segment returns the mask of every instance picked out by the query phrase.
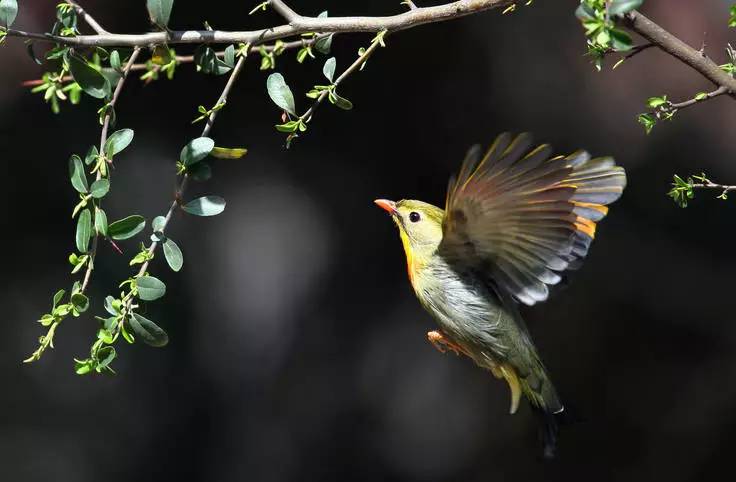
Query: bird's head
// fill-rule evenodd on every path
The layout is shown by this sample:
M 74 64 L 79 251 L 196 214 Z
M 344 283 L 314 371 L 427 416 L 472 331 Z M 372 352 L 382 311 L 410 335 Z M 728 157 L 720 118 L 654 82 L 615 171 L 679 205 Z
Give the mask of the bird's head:
M 402 242 L 407 256 L 410 272 L 424 265 L 436 251 L 442 239 L 442 222 L 445 211 L 435 206 L 418 200 L 403 200 L 396 202 L 379 198 L 375 203 L 388 212 L 399 229 Z

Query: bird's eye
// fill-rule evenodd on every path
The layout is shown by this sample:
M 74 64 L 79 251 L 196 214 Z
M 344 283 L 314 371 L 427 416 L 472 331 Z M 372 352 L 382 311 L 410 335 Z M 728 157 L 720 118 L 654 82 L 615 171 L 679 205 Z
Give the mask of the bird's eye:
M 420 219 L 420 214 L 416 212 L 411 212 L 409 216 L 410 221 L 415 223 L 419 221 Z

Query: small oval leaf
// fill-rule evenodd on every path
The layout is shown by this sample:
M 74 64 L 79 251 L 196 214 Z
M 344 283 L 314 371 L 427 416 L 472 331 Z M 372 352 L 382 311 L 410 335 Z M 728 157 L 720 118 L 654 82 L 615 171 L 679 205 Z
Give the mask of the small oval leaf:
M 186 166 L 192 165 L 200 161 L 209 155 L 215 144 L 211 138 L 205 137 L 201 137 L 191 140 L 182 150 L 180 156 L 180 161 Z
M 216 196 L 205 196 L 193 200 L 180 207 L 187 213 L 199 216 L 213 216 L 221 213 L 225 208 L 226 202 L 222 197 Z
M 168 336 L 165 331 L 153 322 L 142 316 L 134 312 L 128 320 L 130 326 L 133 332 L 145 343 L 154 347 L 164 347 L 168 342 Z
M 80 193 L 85 194 L 88 192 L 88 183 L 81 159 L 78 155 L 74 154 L 69 158 L 69 173 L 72 186 Z
M 0 0 L 0 25 L 6 27 L 10 27 L 13 23 L 17 15 L 18 7 L 17 0 Z
M 142 216 L 138 215 L 132 215 L 109 224 L 108 229 L 108 235 L 115 240 L 123 240 L 128 239 L 134 236 L 144 229 L 146 222 Z
M 152 224 L 152 228 L 154 232 L 159 232 L 163 230 L 165 226 L 166 220 L 167 219 L 163 216 L 157 216 L 153 219 Z
M 192 166 L 189 170 L 189 174 L 192 179 L 196 181 L 201 182 L 205 181 L 211 178 L 212 173 L 211 168 L 209 164 L 205 162 L 200 162 Z
M 267 79 L 267 90 L 269 95 L 273 102 L 283 110 L 293 115 L 296 115 L 296 108 L 293 93 L 286 83 L 283 77 L 280 73 L 272 73 Z
M 163 297 L 166 291 L 166 287 L 164 283 L 155 277 L 147 276 L 143 276 L 136 279 L 136 285 L 138 292 L 138 296 L 141 300 L 148 301 L 152 301 Z
M 84 209 L 81 213 L 77 222 L 76 237 L 76 246 L 79 252 L 86 253 L 88 248 L 89 241 L 91 234 L 91 213 L 89 209 Z
M 88 309 L 89 305 L 89 300 L 87 296 L 83 294 L 78 292 L 73 294 L 70 299 L 71 302 L 75 309 L 80 313 L 84 312 Z
M 86 60 L 76 55 L 70 55 L 68 61 L 71 73 L 74 79 L 87 94 L 96 98 L 104 98 L 110 95 L 111 90 L 110 83 L 104 75 L 88 64 Z
M 621 15 L 638 8 L 643 4 L 643 0 L 613 0 L 608 7 L 608 13 L 611 15 Z
M 116 154 L 127 148 L 132 141 L 134 136 L 134 131 L 131 129 L 122 129 L 116 131 L 109 136 L 105 144 L 105 154 L 109 160 Z
M 104 178 L 94 181 L 90 187 L 90 193 L 93 197 L 98 199 L 103 197 L 109 192 L 110 184 L 109 180 Z
M 108 226 L 106 214 L 102 209 L 97 208 L 95 216 L 95 228 L 98 234 L 103 235 L 101 236 L 108 237 Z
M 147 7 L 150 19 L 155 24 L 162 28 L 166 28 L 168 24 L 173 6 L 174 0 L 147 0 Z
M 323 67 L 323 74 L 331 83 L 334 82 L 334 75 L 336 68 L 336 58 L 331 56 L 325 63 Z
M 171 269 L 176 272 L 180 271 L 183 265 L 183 255 L 179 247 L 172 239 L 167 239 L 163 244 L 163 249 L 166 260 Z

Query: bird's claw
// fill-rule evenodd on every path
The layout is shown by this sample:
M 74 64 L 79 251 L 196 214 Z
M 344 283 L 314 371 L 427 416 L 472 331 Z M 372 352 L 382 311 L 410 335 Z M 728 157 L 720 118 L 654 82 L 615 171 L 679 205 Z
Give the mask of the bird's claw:
M 448 349 L 453 352 L 458 356 L 465 351 L 460 347 L 446 338 L 441 332 L 435 330 L 427 333 L 427 338 L 430 343 L 441 353 L 446 353 Z

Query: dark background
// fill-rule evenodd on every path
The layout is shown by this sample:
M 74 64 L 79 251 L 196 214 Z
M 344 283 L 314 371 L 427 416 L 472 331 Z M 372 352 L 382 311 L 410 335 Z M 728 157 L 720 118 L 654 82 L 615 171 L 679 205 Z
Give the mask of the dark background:
M 66 258 L 74 247 L 74 226 L 69 216 L 76 197 L 67 179 L 67 159 L 97 141 L 96 103 L 90 98 L 56 116 L 19 82 L 41 76 L 19 40 L 10 38 L 0 50 L 0 139 L 4 170 L 2 333 L 0 340 L 0 479 L 11 481 L 247 480 L 251 481 L 352 480 L 424 481 L 551 480 L 704 480 L 730 471 L 736 434 L 736 332 L 732 276 L 735 203 L 714 200 L 715 193 L 701 193 L 687 210 L 678 209 L 665 195 L 672 175 L 706 171 L 713 180 L 734 183 L 734 103 L 723 97 L 684 112 L 646 137 L 635 119 L 648 96 L 665 94 L 678 101 L 712 88 L 703 78 L 664 54 L 650 49 L 612 72 L 595 73 L 585 56 L 585 38 L 573 13 L 575 2 L 538 2 L 510 16 L 492 12 L 399 33 L 340 89 L 356 106 L 348 113 L 327 104 L 319 109 L 307 133 L 287 151 L 273 125 L 280 115 L 267 96 L 257 57 L 249 62 L 211 134 L 220 145 L 246 145 L 251 153 L 242 161 L 217 161 L 212 181 L 192 188 L 186 195 L 219 194 L 229 200 L 225 213 L 213 219 L 176 216 L 169 232 L 185 252 L 184 270 L 177 276 L 157 257 L 151 269 L 169 285 L 166 297 L 145 309 L 172 337 L 166 349 L 121 345 L 116 377 L 77 377 L 71 359 L 87 355 L 103 300 L 131 271 L 126 265 L 137 243 L 124 242 L 125 257 L 102 244 L 90 291 L 96 304 L 82 318 L 65 320 L 56 334 L 56 348 L 30 367 L 20 362 L 35 349 L 42 327 L 34 321 L 48 309 L 53 292 L 72 283 Z M 502 130 L 528 130 L 567 153 L 579 147 L 614 156 L 629 172 L 629 188 L 602 225 L 585 266 L 553 300 L 524 311 L 531 331 L 559 389 L 587 420 L 563 432 L 557 461 L 541 462 L 534 420 L 526 404 L 516 416 L 508 416 L 508 387 L 463 359 L 437 353 L 424 339 L 434 324 L 416 301 L 406 278 L 404 255 L 393 223 L 371 201 L 378 197 L 419 199 L 442 204 L 447 180 L 471 143 L 487 143 Z M 182 145 L 202 130 L 190 124 L 198 104 L 213 105 L 226 78 L 197 75 L 190 64 L 179 68 L 176 78 L 145 86 L 131 78 L 118 104 L 118 126 L 135 129 L 135 143 L 117 159 L 112 192 L 104 202 L 111 219 L 138 212 L 150 219 L 165 212 L 174 191 L 174 163 Z M 728 1 L 649 0 L 644 12 L 694 47 L 707 40 L 707 53 L 722 64 L 725 44 L 736 39 L 726 27 Z M 272 12 L 246 16 L 254 1 L 177 2 L 171 23 L 175 29 L 199 28 L 203 20 L 220 29 L 251 29 L 282 22 Z M 148 29 L 144 2 L 89 1 L 82 3 L 111 32 L 134 32 Z M 402 11 L 398 1 L 352 2 L 292 2 L 299 13 L 381 15 Z M 300 67 L 291 52 L 278 59 L 278 67 L 295 91 L 300 112 L 309 106 L 303 93 L 320 80 L 323 57 Z M 56 1 L 22 1 L 16 27 L 34 31 L 49 30 Z M 372 35 L 337 36 L 332 48 L 341 70 Z

